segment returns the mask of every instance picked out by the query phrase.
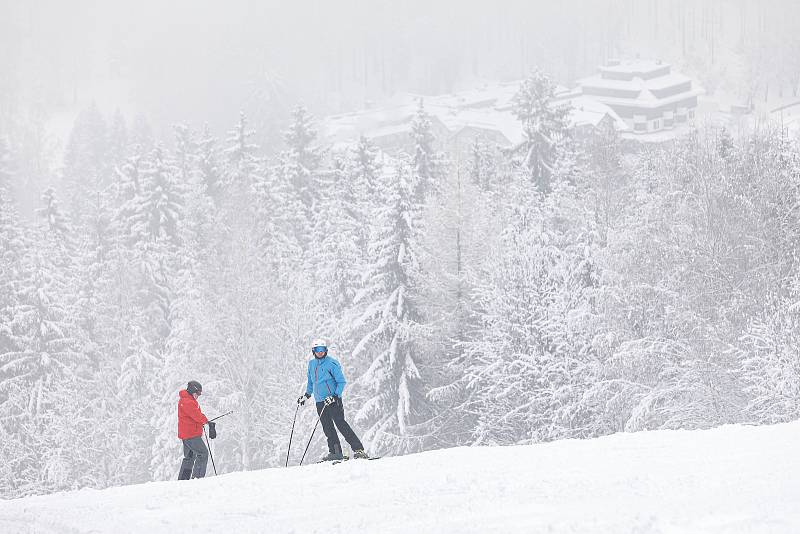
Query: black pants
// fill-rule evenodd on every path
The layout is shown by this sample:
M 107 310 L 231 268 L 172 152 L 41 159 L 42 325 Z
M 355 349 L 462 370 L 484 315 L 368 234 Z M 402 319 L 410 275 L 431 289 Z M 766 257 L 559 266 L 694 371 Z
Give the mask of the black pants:
M 187 480 L 190 478 L 203 478 L 205 475 L 209 453 L 207 448 L 201 437 L 194 438 L 183 440 L 183 446 L 184 458 L 182 462 L 178 480 Z
M 342 399 L 335 396 L 335 402 L 325 407 L 324 402 L 316 402 L 316 408 L 321 420 L 323 430 L 327 439 L 328 447 L 330 453 L 341 452 L 341 445 L 336 431 L 336 427 L 350 446 L 352 450 L 363 450 L 363 445 L 350 426 L 345 420 Z

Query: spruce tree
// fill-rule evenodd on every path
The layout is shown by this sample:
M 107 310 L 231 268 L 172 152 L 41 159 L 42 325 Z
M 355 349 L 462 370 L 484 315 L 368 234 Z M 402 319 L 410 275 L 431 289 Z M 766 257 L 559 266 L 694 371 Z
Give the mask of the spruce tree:
M 259 208 L 262 221 L 261 242 L 274 242 L 273 250 L 283 250 L 277 256 L 284 257 L 291 255 L 291 249 L 308 250 L 313 239 L 314 206 L 318 199 L 319 176 L 318 174 L 321 157 L 319 150 L 312 145 L 316 137 L 316 131 L 311 127 L 312 118 L 302 106 L 297 106 L 293 112 L 293 122 L 283 136 L 288 148 L 280 154 L 277 163 L 258 185 L 260 197 Z
M 13 176 L 9 152 L 3 153 L 5 146 L 0 139 L 0 255 L 3 259 L 0 263 L 0 355 L 15 350 L 16 345 L 13 341 L 10 326 L 13 315 L 13 311 L 19 300 L 19 284 L 23 277 L 24 268 L 23 262 L 26 252 L 26 245 L 16 207 L 10 200 L 8 186 Z M 0 399 L 4 398 L 2 392 L 0 392 Z
M 225 181 L 230 194 L 236 199 L 240 200 L 250 194 L 251 189 L 258 173 L 258 160 L 256 153 L 258 147 L 249 140 L 256 134 L 248 126 L 248 120 L 242 111 L 238 122 L 234 128 L 228 132 L 226 140 L 226 147 L 223 152 L 227 162 Z
M 282 155 L 282 170 L 285 180 L 293 186 L 307 211 L 311 209 L 315 199 L 316 179 L 315 174 L 321 162 L 320 150 L 312 146 L 316 139 L 317 132 L 312 126 L 313 118 L 303 106 L 297 106 L 292 113 L 292 121 L 290 127 L 284 134 L 284 139 L 288 148 Z
M 428 201 L 430 195 L 441 192 L 444 174 L 443 163 L 443 156 L 435 151 L 434 147 L 435 141 L 429 114 L 425 111 L 423 100 L 419 99 L 417 112 L 411 122 L 411 135 L 413 144 L 412 167 L 415 174 L 415 202 L 424 203 Z
M 422 358 L 417 342 L 422 318 L 416 297 L 420 274 L 418 246 L 421 207 L 417 201 L 416 173 L 406 164 L 401 164 L 393 174 L 386 176 L 382 184 L 383 202 L 375 205 L 373 233 L 369 245 L 369 255 L 372 259 L 362 275 L 364 286 L 356 297 L 356 303 L 364 310 L 355 326 L 365 332 L 353 352 L 353 358 L 368 357 L 372 363 L 358 381 L 369 394 L 357 416 L 359 422 L 368 426 L 364 438 L 378 451 L 400 453 L 425 448 L 427 434 L 421 426 L 428 416 L 419 364 Z
M 521 83 L 519 91 L 514 95 L 512 102 L 512 111 L 516 118 L 522 123 L 524 139 L 520 144 L 512 148 L 511 152 L 514 156 L 516 161 L 530 181 L 541 192 L 546 193 L 550 191 L 552 178 L 556 171 L 557 160 L 561 155 L 561 150 L 568 133 L 568 122 L 569 106 L 554 105 L 555 85 L 542 71 L 536 70 Z
M 219 157 L 217 145 L 217 141 L 211 133 L 208 124 L 205 124 L 199 136 L 197 143 L 198 173 L 205 187 L 205 190 L 217 206 L 220 202 L 223 188 L 221 172 L 219 166 Z
M 593 356 L 591 346 L 596 320 L 592 302 L 596 275 L 591 258 L 585 256 L 590 247 L 579 223 L 573 228 L 558 226 L 567 220 L 565 214 L 542 199 L 540 211 L 527 213 L 528 220 L 505 228 L 500 242 L 488 251 L 486 264 L 471 271 L 474 303 L 473 311 L 481 321 L 481 334 L 460 344 L 462 357 L 457 363 L 462 370 L 467 391 L 467 403 L 461 408 L 478 415 L 473 431 L 473 443 L 512 444 L 588 435 L 586 425 L 592 414 L 582 406 L 583 396 L 592 382 Z
M 174 243 L 180 242 L 178 229 L 184 206 L 183 190 L 176 178 L 177 170 L 168 160 L 162 147 L 157 147 L 150 155 L 141 175 L 141 193 L 135 198 L 132 215 L 132 232 L 142 241 L 156 242 L 162 239 L 170 240 Z
M 56 198 L 54 189 L 50 187 L 43 192 L 41 199 L 44 207 L 37 210 L 37 214 L 44 222 L 48 234 L 53 234 L 62 239 L 66 239 L 70 231 L 68 220 L 62 211 Z

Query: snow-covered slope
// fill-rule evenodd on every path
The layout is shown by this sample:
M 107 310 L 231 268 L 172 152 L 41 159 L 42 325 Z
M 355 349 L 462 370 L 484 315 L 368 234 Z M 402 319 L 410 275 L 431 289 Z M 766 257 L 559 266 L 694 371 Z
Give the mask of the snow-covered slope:
M 204 532 L 327 533 L 473 532 L 622 533 L 800 533 L 800 423 L 762 427 L 729 426 L 706 431 L 663 431 L 616 435 L 593 440 L 556 442 L 531 446 L 451 449 L 394 458 L 237 473 L 186 482 L 161 482 L 102 490 L 88 490 L 0 502 L 0 533 L 148 533 Z

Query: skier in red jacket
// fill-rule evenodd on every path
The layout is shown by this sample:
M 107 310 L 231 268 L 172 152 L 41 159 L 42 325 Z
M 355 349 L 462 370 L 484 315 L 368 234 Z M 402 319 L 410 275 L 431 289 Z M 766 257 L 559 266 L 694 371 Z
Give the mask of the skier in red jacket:
M 207 423 L 212 426 L 213 422 L 209 423 L 207 418 L 201 411 L 197 399 L 202 393 L 202 385 L 196 381 L 189 381 L 185 390 L 180 391 L 178 405 L 178 436 L 183 442 L 184 457 L 182 462 L 178 480 L 187 480 L 191 478 L 203 478 L 205 475 L 209 452 L 201 437 L 203 433 L 203 425 Z

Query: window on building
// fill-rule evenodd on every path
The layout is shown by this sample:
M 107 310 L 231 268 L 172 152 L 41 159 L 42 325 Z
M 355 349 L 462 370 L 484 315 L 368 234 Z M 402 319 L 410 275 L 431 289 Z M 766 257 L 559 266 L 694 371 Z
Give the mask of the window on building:
M 660 129 L 660 120 L 654 120 L 653 123 L 653 129 L 656 130 Z

